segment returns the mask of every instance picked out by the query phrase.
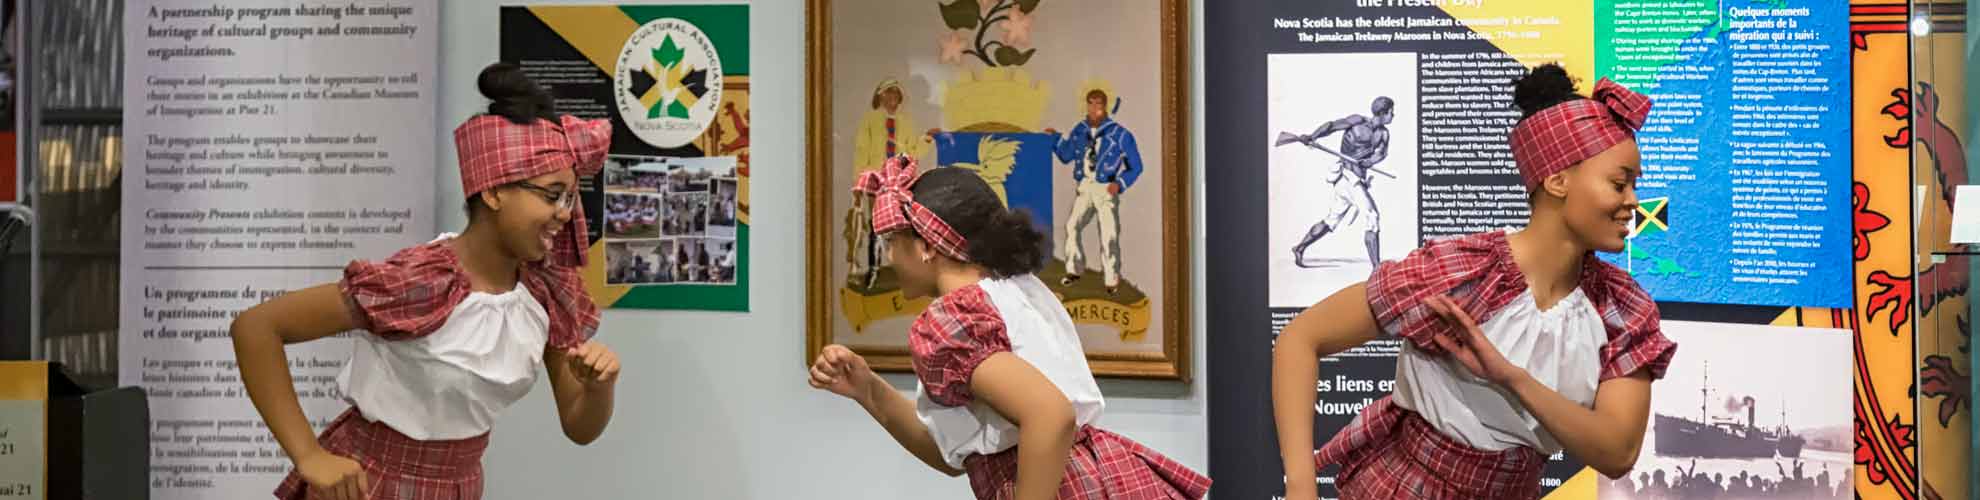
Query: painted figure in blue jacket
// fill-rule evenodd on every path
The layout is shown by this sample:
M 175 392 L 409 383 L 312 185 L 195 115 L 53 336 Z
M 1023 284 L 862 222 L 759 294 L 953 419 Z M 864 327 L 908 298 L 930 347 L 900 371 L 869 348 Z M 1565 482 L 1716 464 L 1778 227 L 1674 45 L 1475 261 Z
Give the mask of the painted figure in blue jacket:
M 1085 251 L 1081 236 L 1088 224 L 1098 218 L 1104 284 L 1109 295 L 1117 292 L 1121 277 L 1119 196 L 1133 186 L 1145 168 L 1133 133 L 1110 118 L 1109 101 L 1114 102 L 1113 111 L 1118 111 L 1119 101 L 1104 84 L 1090 82 L 1084 96 L 1087 115 L 1063 137 L 1058 138 L 1054 149 L 1057 160 L 1071 166 L 1076 190 L 1069 217 L 1063 250 L 1066 266 L 1061 285 L 1070 285 L 1079 280 L 1085 271 Z M 1048 128 L 1047 133 L 1058 133 Z

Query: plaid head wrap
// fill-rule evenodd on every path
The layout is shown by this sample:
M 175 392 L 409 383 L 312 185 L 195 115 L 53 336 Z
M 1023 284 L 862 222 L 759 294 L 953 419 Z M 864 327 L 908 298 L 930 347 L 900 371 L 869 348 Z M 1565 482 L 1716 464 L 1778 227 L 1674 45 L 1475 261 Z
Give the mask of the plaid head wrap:
M 462 174 L 463 192 L 471 196 L 490 189 L 568 168 L 574 169 L 578 176 L 596 175 L 601 169 L 610 143 L 612 130 L 609 120 L 585 120 L 564 114 L 556 121 L 540 119 L 528 125 L 519 125 L 500 116 L 483 114 L 471 118 L 455 129 L 454 134 Z M 548 262 L 562 266 L 583 267 L 589 246 L 584 211 L 578 206 L 551 246 Z
M 1644 124 L 1652 104 L 1650 98 L 1604 78 L 1599 81 L 1590 98 L 1564 102 L 1545 109 L 1519 122 L 1513 129 L 1510 136 L 1511 149 L 1526 187 L 1531 191 L 1547 178 L 1633 137 L 1636 130 Z
M 855 193 L 875 195 L 872 213 L 872 226 L 875 234 L 885 234 L 910 228 L 939 252 L 958 261 L 968 262 L 966 240 L 936 214 L 914 200 L 911 189 L 920 177 L 917 161 L 905 154 L 888 160 L 881 170 L 864 172 L 858 178 L 853 189 Z

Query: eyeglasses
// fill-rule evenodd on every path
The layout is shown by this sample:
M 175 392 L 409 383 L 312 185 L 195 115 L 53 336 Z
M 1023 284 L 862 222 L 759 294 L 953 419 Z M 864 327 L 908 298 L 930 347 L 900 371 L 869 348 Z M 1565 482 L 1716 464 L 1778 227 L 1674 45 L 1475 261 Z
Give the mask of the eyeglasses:
M 554 205 L 557 210 L 562 211 L 570 210 L 574 208 L 578 199 L 578 195 L 575 190 L 556 191 L 551 189 L 526 182 L 516 182 L 512 186 L 532 191 L 543 197 L 545 201 Z

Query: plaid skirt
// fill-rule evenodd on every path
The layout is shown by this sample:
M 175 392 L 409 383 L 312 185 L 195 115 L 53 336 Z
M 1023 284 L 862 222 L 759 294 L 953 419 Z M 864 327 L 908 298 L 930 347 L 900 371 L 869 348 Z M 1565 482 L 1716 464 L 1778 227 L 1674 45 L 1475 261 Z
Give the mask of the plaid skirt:
M 1316 455 L 1317 466 L 1337 463 L 1343 466 L 1334 482 L 1343 500 L 1374 499 L 1538 499 L 1541 475 L 1547 457 L 1528 447 L 1518 447 L 1495 452 L 1479 450 L 1442 434 L 1416 413 L 1394 405 L 1391 398 L 1385 397 L 1364 410 L 1358 419 L 1337 434 Z
M 1056 498 L 1060 500 L 1198 500 L 1208 492 L 1210 479 L 1138 443 L 1113 433 L 1090 426 L 1084 426 L 1078 432 Z M 1017 448 L 993 454 L 970 456 L 964 463 L 975 497 L 980 500 L 1009 500 L 1013 498 L 1018 468 Z
M 318 438 L 322 446 L 331 453 L 357 461 L 365 472 L 367 484 L 366 500 L 478 500 L 482 497 L 483 477 L 481 458 L 489 442 L 488 434 L 457 440 L 419 441 L 403 435 L 381 422 L 366 421 L 355 407 L 347 410 L 328 426 Z M 308 486 L 293 469 L 274 492 L 275 497 L 284 500 L 303 500 L 317 497 L 308 494 Z

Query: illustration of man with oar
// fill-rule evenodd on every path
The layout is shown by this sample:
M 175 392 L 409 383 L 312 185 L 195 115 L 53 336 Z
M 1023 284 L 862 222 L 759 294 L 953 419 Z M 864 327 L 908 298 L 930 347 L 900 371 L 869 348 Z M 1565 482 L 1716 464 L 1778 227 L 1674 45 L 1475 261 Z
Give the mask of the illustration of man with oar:
M 1281 132 L 1273 145 L 1299 144 L 1329 153 L 1338 158 L 1338 165 L 1329 180 L 1334 186 L 1335 200 L 1329 216 L 1311 227 L 1305 237 L 1293 249 L 1295 265 L 1311 268 L 1303 259 L 1304 252 L 1311 244 L 1346 225 L 1358 225 L 1364 228 L 1364 239 L 1371 266 L 1379 263 L 1379 211 L 1370 193 L 1371 173 L 1379 174 L 1395 179 L 1394 175 L 1374 167 L 1388 156 L 1390 135 L 1387 125 L 1393 121 L 1394 100 L 1382 95 L 1375 99 L 1371 107 L 1372 116 L 1352 115 L 1325 123 L 1309 134 Z M 1336 132 L 1343 132 L 1338 152 L 1319 143 L 1320 139 Z

